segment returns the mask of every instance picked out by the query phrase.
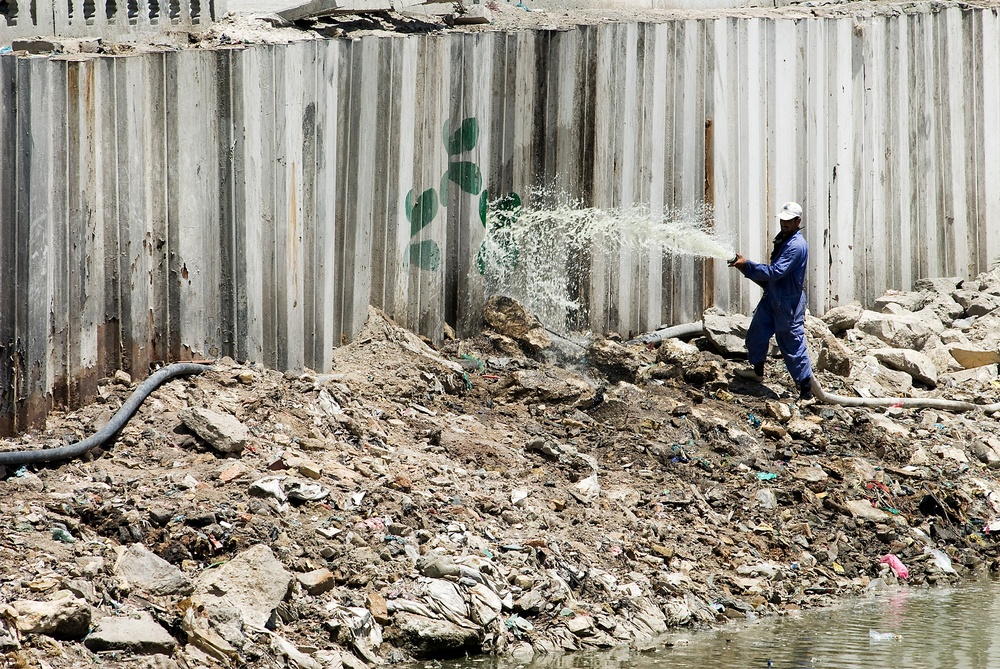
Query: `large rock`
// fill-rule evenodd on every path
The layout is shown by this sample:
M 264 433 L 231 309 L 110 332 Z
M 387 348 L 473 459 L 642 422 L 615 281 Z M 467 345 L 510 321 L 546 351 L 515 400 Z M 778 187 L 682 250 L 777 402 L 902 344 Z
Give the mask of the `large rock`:
M 948 295 L 937 295 L 925 305 L 924 309 L 931 309 L 943 323 L 950 326 L 952 322 L 963 317 L 965 313 L 964 308 Z
M 820 371 L 827 371 L 846 378 L 850 376 L 852 367 L 851 352 L 841 341 L 831 336 L 822 339 L 816 367 Z
M 255 627 L 264 627 L 275 609 L 287 596 L 293 577 L 274 556 L 270 548 L 265 545 L 257 545 L 239 555 L 220 567 L 204 571 L 196 583 L 192 601 L 203 606 L 211 618 L 215 610 L 228 617 L 234 608 L 243 622 Z
M 951 387 L 958 386 L 969 383 L 986 383 L 998 378 L 997 365 L 988 365 L 981 367 L 954 371 L 940 375 L 938 380 L 940 385 Z
M 574 401 L 595 393 L 597 388 L 581 376 L 577 374 L 554 367 L 545 369 L 531 370 L 518 370 L 511 374 L 508 380 L 507 392 L 516 396 L 531 395 L 544 402 Z
M 980 317 L 994 311 L 1000 306 L 1000 297 L 982 292 L 962 289 L 954 291 L 951 296 L 964 310 L 965 314 L 968 316 Z
M 120 557 L 114 567 L 115 574 L 129 583 L 151 594 L 165 596 L 190 594 L 193 590 L 193 583 L 183 572 L 147 549 L 144 545 L 137 543 L 130 546 Z
M 240 453 L 249 441 L 249 432 L 247 427 L 232 415 L 220 413 L 206 408 L 197 407 L 182 409 L 179 416 L 184 424 L 199 437 L 216 450 L 225 453 Z
M 919 291 L 928 291 L 940 294 L 948 294 L 957 289 L 963 280 L 958 277 L 936 277 L 932 278 L 922 278 L 917 280 L 914 284 L 914 288 Z
M 1000 295 L 1000 266 L 978 275 L 975 279 L 963 283 L 962 287 Z
M 863 309 L 860 303 L 855 302 L 850 304 L 839 306 L 829 310 L 822 316 L 822 320 L 826 323 L 832 333 L 836 335 L 846 331 L 852 329 L 862 315 Z
M 983 441 L 978 440 L 971 442 L 970 449 L 973 454 L 978 460 L 992 469 L 1000 469 L 1000 440 L 994 437 L 990 437 Z
M 657 361 L 670 364 L 690 365 L 695 363 L 701 359 L 702 355 L 701 351 L 695 346 L 677 339 L 664 339 L 657 351 Z
M 398 641 L 418 659 L 427 658 L 442 659 L 448 657 L 456 657 L 479 652 L 481 644 L 479 630 L 463 627 L 447 621 L 434 619 L 411 613 L 401 612 L 396 614 L 394 627 L 398 637 Z
M 865 309 L 862 313 L 855 326 L 858 330 L 877 337 L 894 348 L 906 348 L 914 350 L 920 350 L 924 344 L 936 332 L 921 313 L 879 313 Z M 939 331 L 943 331 L 943 326 L 938 319 Z
M 16 624 L 19 631 L 29 634 L 44 634 L 57 639 L 74 640 L 84 637 L 89 632 L 91 621 L 91 609 L 85 600 L 69 596 L 49 601 L 18 600 L 11 603 L 18 615 Z
M 485 303 L 483 316 L 485 323 L 497 332 L 506 336 L 516 341 L 529 352 L 537 352 L 551 347 L 552 342 L 538 318 L 516 300 L 507 296 L 499 295 L 493 295 Z
M 638 370 L 649 362 L 642 357 L 642 352 L 608 339 L 598 339 L 591 344 L 586 353 L 586 360 L 594 368 L 606 376 L 610 382 L 615 383 L 623 381 L 635 384 Z
M 868 421 L 885 435 L 892 438 L 908 438 L 910 435 L 910 430 L 906 427 L 894 421 L 884 414 L 873 413 L 868 416 Z
M 900 291 L 890 290 L 885 294 L 874 302 L 873 307 L 873 311 L 886 312 L 887 304 L 895 304 L 911 312 L 920 310 L 929 302 L 932 297 L 930 293 L 907 291 Z
M 904 372 L 889 369 L 881 365 L 874 356 L 865 356 L 860 363 L 853 371 L 856 380 L 852 385 L 856 392 L 864 397 L 867 390 L 870 396 L 881 397 L 896 397 L 908 395 L 912 389 L 912 377 Z
M 684 367 L 682 374 L 683 378 L 686 382 L 695 386 L 706 387 L 710 389 L 726 388 L 729 384 L 729 380 L 721 364 L 717 360 L 704 359 L 692 365 Z
M 717 350 L 726 355 L 746 355 L 745 336 L 751 322 L 751 318 L 741 314 L 728 315 L 712 310 L 704 312 L 703 321 L 708 339 Z
M 110 651 L 124 651 L 136 654 L 172 654 L 177 644 L 174 638 L 146 612 L 142 612 L 138 618 L 126 617 L 108 617 L 97 620 L 95 629 L 84 641 L 84 645 L 93 652 Z
M 892 520 L 892 516 L 888 513 L 880 509 L 873 507 L 867 499 L 846 501 L 844 505 L 854 518 L 870 522 L 881 523 Z
M 935 365 L 925 354 L 909 349 L 883 348 L 869 351 L 870 355 L 874 356 L 881 364 L 892 369 L 905 372 L 918 382 L 936 388 L 938 375 Z

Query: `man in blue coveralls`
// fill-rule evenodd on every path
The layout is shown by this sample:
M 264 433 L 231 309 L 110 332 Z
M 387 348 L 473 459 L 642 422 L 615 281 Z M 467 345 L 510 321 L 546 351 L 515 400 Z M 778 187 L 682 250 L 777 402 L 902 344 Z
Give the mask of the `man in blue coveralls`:
M 808 246 L 799 228 L 803 208 L 796 202 L 786 202 L 778 213 L 780 232 L 774 239 L 774 247 L 767 265 L 750 261 L 739 254 L 728 264 L 765 289 L 764 293 L 756 309 L 746 336 L 746 345 L 751 369 L 737 370 L 736 375 L 761 383 L 764 377 L 764 365 L 771 336 L 774 335 L 788 371 L 799 390 L 801 399 L 812 399 L 811 387 L 812 370 L 806 347 L 804 325 L 804 319 L 807 303 L 804 286 L 808 255 Z

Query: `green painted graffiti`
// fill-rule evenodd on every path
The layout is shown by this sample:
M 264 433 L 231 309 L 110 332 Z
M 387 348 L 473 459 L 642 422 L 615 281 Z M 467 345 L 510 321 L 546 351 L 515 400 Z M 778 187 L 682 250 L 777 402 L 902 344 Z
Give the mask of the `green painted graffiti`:
M 510 228 L 519 218 L 522 208 L 521 198 L 517 193 L 511 192 L 490 202 L 485 189 L 480 197 L 479 208 L 480 218 L 484 227 L 488 226 L 488 216 L 490 208 L 493 207 L 492 229 L 487 230 L 487 236 L 482 243 L 476 257 L 476 265 L 480 275 L 485 275 L 491 263 L 497 265 L 502 269 L 508 271 L 515 270 L 519 262 L 519 251 L 513 239 Z
M 510 193 L 490 202 L 487 190 L 483 188 L 483 177 L 479 166 L 471 161 L 457 159 L 460 155 L 474 149 L 478 143 L 479 125 L 476 117 L 468 117 L 462 121 L 457 129 L 452 130 L 450 119 L 445 122 L 443 128 L 443 141 L 450 160 L 440 180 L 439 191 L 429 188 L 418 193 L 412 188 L 405 197 L 405 214 L 410 226 L 411 242 L 409 246 L 409 263 L 427 271 L 437 271 L 441 264 L 441 252 L 436 240 L 416 239 L 436 216 L 440 207 L 448 207 L 448 189 L 453 182 L 463 193 L 479 197 L 479 216 L 484 227 L 488 227 L 489 212 L 492 207 L 496 212 L 493 218 L 494 242 L 500 253 L 493 251 L 491 255 L 499 255 L 498 260 L 508 267 L 517 266 L 517 250 L 507 235 L 497 233 L 515 222 L 520 212 L 521 200 L 517 193 Z M 485 240 L 477 253 L 476 264 L 480 274 L 485 274 L 487 266 L 487 243 Z

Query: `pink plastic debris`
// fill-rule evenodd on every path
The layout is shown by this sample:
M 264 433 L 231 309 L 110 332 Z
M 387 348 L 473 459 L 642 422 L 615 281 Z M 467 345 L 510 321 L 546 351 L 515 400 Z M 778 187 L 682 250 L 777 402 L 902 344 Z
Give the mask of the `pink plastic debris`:
M 908 569 L 899 559 L 895 554 L 885 554 L 880 560 L 880 564 L 888 563 L 890 567 L 900 579 L 907 579 L 909 574 Z

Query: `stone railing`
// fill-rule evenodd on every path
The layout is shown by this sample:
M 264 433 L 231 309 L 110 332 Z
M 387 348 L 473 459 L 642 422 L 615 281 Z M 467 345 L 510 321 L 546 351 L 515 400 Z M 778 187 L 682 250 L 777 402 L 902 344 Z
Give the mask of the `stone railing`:
M 133 36 L 154 34 L 160 32 L 189 29 L 210 23 L 226 13 L 226 0 L 56 0 L 52 2 L 41 0 L 0 0 L 0 45 L 28 37 L 53 37 L 70 38 L 95 37 L 126 39 Z

